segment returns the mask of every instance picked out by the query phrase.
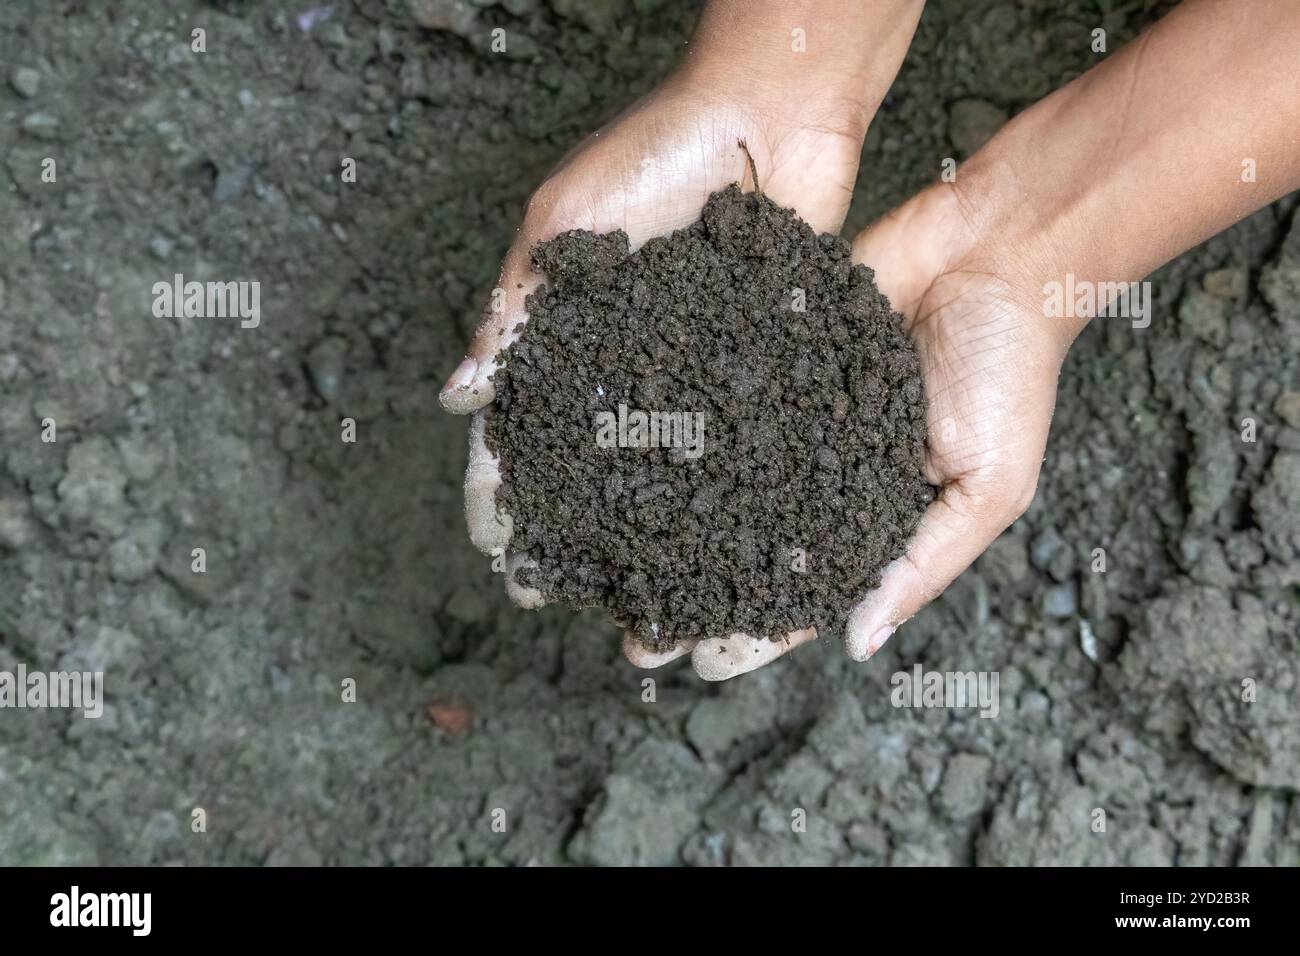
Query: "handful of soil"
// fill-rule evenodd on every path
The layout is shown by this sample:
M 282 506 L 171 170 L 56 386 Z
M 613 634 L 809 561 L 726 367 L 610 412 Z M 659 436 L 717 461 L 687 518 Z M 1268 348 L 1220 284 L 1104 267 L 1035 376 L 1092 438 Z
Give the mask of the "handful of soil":
M 496 400 L 485 431 L 503 474 L 497 505 L 514 520 L 511 548 L 537 562 L 518 576 L 552 602 L 606 608 L 650 646 L 663 651 L 683 639 L 742 633 L 773 637 L 814 625 L 823 636 L 841 631 L 851 608 L 879 581 L 881 568 L 901 555 L 934 491 L 921 473 L 927 422 L 917 354 L 867 267 L 851 264 L 848 242 L 813 229 L 762 195 L 731 186 L 710 197 L 698 222 L 630 253 L 626 233 L 568 232 L 533 249 L 532 265 L 552 283 L 527 298 L 529 320 L 494 377 Z

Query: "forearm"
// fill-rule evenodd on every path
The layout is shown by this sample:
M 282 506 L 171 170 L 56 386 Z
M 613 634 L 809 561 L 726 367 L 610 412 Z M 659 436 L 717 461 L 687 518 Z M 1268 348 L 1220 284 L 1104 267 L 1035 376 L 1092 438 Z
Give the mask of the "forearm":
M 1300 4 L 1290 0 L 1253 0 L 1249 3 L 1190 0 L 1125 49 L 1013 120 L 959 171 L 956 185 L 976 234 L 1001 247 L 1027 275 L 1028 284 L 1063 281 L 1066 273 L 1091 282 L 1125 282 L 1140 279 L 1168 260 L 1300 185 Z M 1066 330 L 1071 339 L 1087 321 L 1082 317 Z
M 868 123 L 886 93 L 905 57 L 924 5 L 924 0 L 709 0 L 689 47 L 683 70 L 707 85 L 715 85 L 756 96 L 776 108 L 805 113 L 816 111 L 841 116 L 864 134 Z

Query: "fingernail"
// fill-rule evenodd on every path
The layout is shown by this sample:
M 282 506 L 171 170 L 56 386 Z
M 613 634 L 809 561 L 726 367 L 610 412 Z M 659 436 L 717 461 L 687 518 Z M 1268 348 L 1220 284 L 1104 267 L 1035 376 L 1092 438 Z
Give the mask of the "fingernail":
M 885 626 L 874 633 L 867 641 L 867 650 L 866 659 L 870 659 L 884 644 L 892 635 L 896 631 L 896 626 Z
M 464 388 L 471 384 L 477 371 L 478 363 L 472 358 L 466 357 L 450 376 L 439 394 L 444 397 L 448 394 L 458 389 Z

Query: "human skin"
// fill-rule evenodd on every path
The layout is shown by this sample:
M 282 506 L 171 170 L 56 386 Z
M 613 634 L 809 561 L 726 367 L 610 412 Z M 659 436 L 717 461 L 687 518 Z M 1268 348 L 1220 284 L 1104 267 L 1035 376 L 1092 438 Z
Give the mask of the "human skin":
M 879 286 L 903 315 L 920 355 L 928 400 L 927 477 L 940 488 L 907 550 L 851 615 L 843 640 L 849 656 L 863 661 L 973 561 L 1032 501 L 1046 442 L 1061 363 L 1088 318 L 1046 318 L 1043 285 L 1075 279 L 1110 283 L 1134 280 L 1300 184 L 1300 5 L 1286 0 L 1189 0 L 1131 44 L 1014 119 L 947 181 L 932 185 L 854 239 L 854 257 L 875 269 Z M 582 147 L 539 192 L 507 261 L 502 285 L 525 284 L 507 321 L 519 322 L 523 296 L 541 277 L 523 277 L 530 245 L 566 228 L 627 229 L 635 244 L 693 221 L 709 191 L 744 177 L 743 158 L 727 159 L 726 138 L 746 137 L 770 198 L 794 208 L 818 230 L 837 230 L 843 220 L 866 125 L 891 81 L 920 14 L 918 3 L 828 4 L 710 4 L 702 18 L 690 65 L 617 123 L 604 140 Z M 725 634 L 654 656 L 628 638 L 623 646 L 634 663 L 652 667 L 689 652 L 700 676 L 716 680 L 747 672 L 818 636 L 809 629 L 777 639 Z M 492 498 L 500 477 L 482 442 L 479 420 L 465 489 L 471 536 L 485 551 L 508 544 L 509 520 L 499 520 Z M 442 399 L 450 411 L 468 411 L 491 401 L 490 374 L 500 316 L 490 316 L 471 349 L 474 369 L 454 374 Z M 636 177 L 642 154 L 677 157 L 669 177 Z M 806 24 L 809 52 L 788 57 L 781 48 L 793 23 Z M 829 78 L 821 99 L 808 100 L 813 64 Z M 720 138 L 688 150 L 682 145 L 706 126 Z M 507 583 L 513 597 L 527 606 L 541 599 Z M 1242 179 L 1245 160 L 1254 161 L 1254 181 Z M 578 208 L 588 211 L 587 221 L 570 225 Z

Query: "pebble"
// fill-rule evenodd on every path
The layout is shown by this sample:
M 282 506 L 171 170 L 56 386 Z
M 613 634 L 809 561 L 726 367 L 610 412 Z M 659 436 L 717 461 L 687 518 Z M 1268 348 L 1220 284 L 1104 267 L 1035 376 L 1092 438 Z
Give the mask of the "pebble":
M 216 202 L 223 203 L 231 201 L 239 197 L 245 191 L 252 176 L 253 168 L 251 164 L 244 162 L 240 162 L 219 171 L 213 190 L 212 197 Z
M 27 506 L 15 500 L 0 500 L 0 546 L 16 551 L 25 547 L 33 541 L 35 536 L 35 529 L 27 514 Z
M 1049 617 L 1061 619 L 1072 617 L 1075 613 L 1077 608 L 1077 601 L 1075 587 L 1071 582 L 1050 586 L 1043 593 L 1042 605 L 1044 613 Z
M 1245 270 L 1234 268 L 1224 268 L 1207 273 L 1202 280 L 1204 290 L 1211 295 L 1223 299 L 1237 300 L 1243 298 L 1247 292 L 1248 278 Z
M 59 127 L 59 119 L 47 112 L 38 112 L 27 115 L 22 122 L 21 128 L 24 133 L 38 140 L 52 140 L 57 139 Z
M 988 778 L 992 767 L 992 761 L 986 756 L 959 752 L 949 760 L 945 769 L 939 795 L 939 803 L 950 817 L 961 820 L 978 812 L 984 804 Z
M 1055 526 L 1049 526 L 1032 540 L 1030 548 L 1030 557 L 1034 566 L 1041 571 L 1047 572 L 1051 565 L 1057 553 L 1067 545 Z
M 110 573 L 114 580 L 129 583 L 141 581 L 152 574 L 159 559 L 166 530 L 159 520 L 150 518 L 132 526 L 123 537 L 113 543 L 109 551 Z
M 14 68 L 10 74 L 9 81 L 12 88 L 21 96 L 28 99 L 35 97 L 39 92 L 42 77 L 38 71 L 29 67 L 18 67 Z
M 343 375 L 347 351 L 347 341 L 339 337 L 330 337 L 323 340 L 313 347 L 307 358 L 307 365 L 313 386 L 322 399 L 332 403 L 337 396 Z
M 1193 288 L 1183 299 L 1178 306 L 1178 314 L 1183 327 L 1193 335 L 1213 345 L 1221 344 L 1226 338 L 1228 329 L 1227 307 L 1224 301 L 1213 296 L 1207 292 Z
M 462 0 L 411 0 L 410 7 L 412 16 L 419 25 L 428 29 L 451 32 L 466 37 L 473 32 L 478 23 L 475 8 Z
M 1289 391 L 1281 394 L 1274 403 L 1273 408 L 1274 412 L 1284 419 L 1290 426 L 1300 428 L 1300 391 Z M 0 295 L 0 303 L 4 297 Z

